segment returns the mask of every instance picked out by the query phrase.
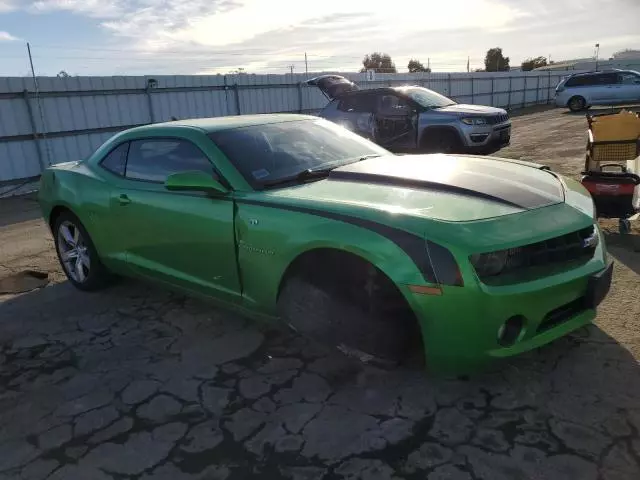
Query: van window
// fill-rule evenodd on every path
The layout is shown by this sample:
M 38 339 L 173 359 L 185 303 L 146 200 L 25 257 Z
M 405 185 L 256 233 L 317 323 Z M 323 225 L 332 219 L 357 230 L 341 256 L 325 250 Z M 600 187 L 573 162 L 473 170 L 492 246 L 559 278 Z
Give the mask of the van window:
M 586 86 L 605 85 L 614 84 L 618 83 L 618 75 L 615 73 L 598 73 L 600 74 L 582 75 L 569 78 L 564 86 L 569 87 L 577 87 Z

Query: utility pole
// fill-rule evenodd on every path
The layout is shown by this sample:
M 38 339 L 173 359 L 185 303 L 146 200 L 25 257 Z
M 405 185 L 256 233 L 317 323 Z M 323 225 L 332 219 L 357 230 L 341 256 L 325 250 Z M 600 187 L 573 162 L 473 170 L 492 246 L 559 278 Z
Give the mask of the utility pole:
M 308 63 L 307 54 L 305 51 L 304 55 L 305 63 L 305 76 L 307 80 L 308 78 Z
M 430 58 L 428 57 L 427 63 L 427 67 L 430 72 Z
M 596 63 L 595 70 L 598 71 L 599 55 L 599 50 L 600 46 L 599 43 L 596 43 L 595 46 L 596 49 L 595 54 L 595 59 Z
M 294 65 L 292 64 L 288 67 L 290 67 L 290 72 L 293 77 L 294 71 Z
M 46 136 L 46 132 L 44 112 L 40 100 L 39 87 L 36 76 L 33 61 L 31 50 L 29 41 L 27 43 L 27 48 L 31 71 L 34 84 L 35 93 L 38 109 L 40 116 L 42 131 L 41 135 L 44 141 L 46 151 L 47 159 L 48 164 L 51 165 L 51 156 L 49 148 L 49 144 Z

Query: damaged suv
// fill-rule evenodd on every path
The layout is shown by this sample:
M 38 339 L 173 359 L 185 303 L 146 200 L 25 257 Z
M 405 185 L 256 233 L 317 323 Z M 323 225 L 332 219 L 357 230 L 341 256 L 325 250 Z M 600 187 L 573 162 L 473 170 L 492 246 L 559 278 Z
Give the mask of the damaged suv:
M 417 153 L 464 153 L 491 154 L 510 144 L 511 124 L 506 110 L 487 106 L 459 104 L 437 92 L 418 86 L 386 87 L 362 90 L 347 78 L 337 75 L 323 75 L 309 80 L 307 84 L 318 87 L 331 102 L 320 112 L 319 116 L 339 124 L 375 142 L 392 152 Z

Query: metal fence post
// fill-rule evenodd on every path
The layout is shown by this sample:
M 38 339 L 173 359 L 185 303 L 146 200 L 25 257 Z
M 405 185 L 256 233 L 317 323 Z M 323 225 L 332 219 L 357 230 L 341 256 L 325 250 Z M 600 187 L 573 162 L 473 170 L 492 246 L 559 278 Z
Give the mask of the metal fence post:
M 512 78 L 513 77 L 509 76 L 508 99 L 508 102 L 507 109 L 510 109 L 511 105 L 512 87 Z
M 448 90 L 447 95 L 450 97 L 452 97 L 452 82 L 451 75 L 449 72 L 448 77 Z
M 472 73 L 471 75 L 471 102 L 473 105 L 474 101 L 474 78 Z
M 301 82 L 298 82 L 297 86 L 298 96 L 299 113 L 302 113 L 304 109 L 303 108 L 303 101 L 302 90 L 302 86 Z
M 523 96 L 522 103 L 522 107 L 523 109 L 526 105 L 527 86 L 527 78 L 528 77 L 524 76 Z
M 491 77 L 491 105 L 493 106 L 497 106 L 495 105 L 494 94 L 495 87 L 494 85 L 495 77 Z
M 29 121 L 32 132 L 33 139 L 36 144 L 36 148 L 38 160 L 40 167 L 42 173 L 47 167 L 44 160 L 44 154 L 42 150 L 42 145 L 40 141 L 40 137 L 38 134 L 35 119 L 32 108 L 30 102 L 29 93 L 26 88 L 23 92 L 23 97 L 27 108 Z
M 145 89 L 145 93 L 147 98 L 148 106 L 149 113 L 150 123 L 155 123 L 155 115 L 150 89 L 148 85 Z
M 538 74 L 537 78 L 536 87 L 536 106 L 539 102 L 539 91 L 540 77 Z
M 232 88 L 234 93 L 234 97 L 236 110 L 236 114 L 238 115 L 242 115 L 240 103 L 239 92 L 239 87 L 237 83 L 233 83 Z
M 550 102 L 551 96 L 551 72 L 552 71 L 548 70 L 548 76 L 547 95 L 547 104 L 551 103 Z

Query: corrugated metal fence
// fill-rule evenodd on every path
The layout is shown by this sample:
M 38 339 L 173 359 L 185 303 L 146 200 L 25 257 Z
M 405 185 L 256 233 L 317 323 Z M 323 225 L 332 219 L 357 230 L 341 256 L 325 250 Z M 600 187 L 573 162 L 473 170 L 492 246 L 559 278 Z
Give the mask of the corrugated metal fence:
M 240 75 L 209 76 L 70 77 L 66 78 L 42 77 L 37 78 L 38 93 L 32 78 L 0 78 L 0 194 L 18 190 L 15 186 L 36 180 L 42 168 L 53 163 L 84 158 L 117 131 L 135 126 L 178 118 L 207 117 L 256 113 L 285 112 L 316 113 L 327 101 L 317 89 L 305 85 L 306 75 Z M 410 84 L 426 86 L 459 102 L 499 106 L 511 109 L 551 101 L 556 84 L 566 72 L 501 72 L 492 73 L 375 74 L 375 80 L 367 79 L 366 74 L 344 74 L 364 88 Z

